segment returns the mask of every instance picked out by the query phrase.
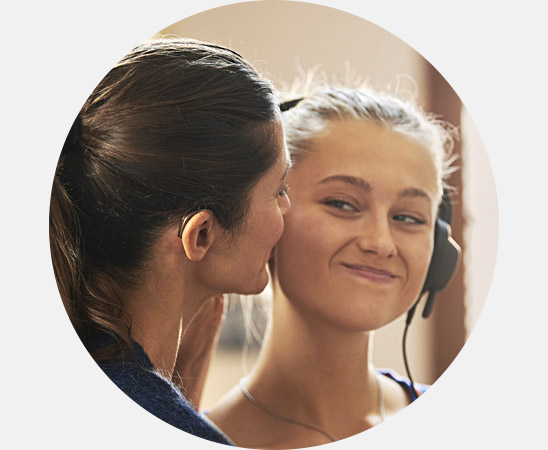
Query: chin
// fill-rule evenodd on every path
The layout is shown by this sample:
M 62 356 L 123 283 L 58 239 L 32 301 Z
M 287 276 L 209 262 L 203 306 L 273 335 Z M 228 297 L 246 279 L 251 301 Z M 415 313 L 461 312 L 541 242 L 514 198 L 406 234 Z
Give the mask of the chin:
M 260 294 L 265 289 L 268 284 L 268 274 L 264 268 L 260 275 L 251 282 L 241 285 L 240 289 L 239 289 L 234 292 L 244 295 L 251 295 Z
M 336 327 L 353 332 L 369 332 L 378 330 L 388 325 L 403 314 L 394 308 L 389 308 L 389 301 L 377 302 L 379 303 L 358 304 L 362 302 L 349 303 L 345 309 L 340 308 L 337 313 L 327 312 L 326 320 L 331 321 Z

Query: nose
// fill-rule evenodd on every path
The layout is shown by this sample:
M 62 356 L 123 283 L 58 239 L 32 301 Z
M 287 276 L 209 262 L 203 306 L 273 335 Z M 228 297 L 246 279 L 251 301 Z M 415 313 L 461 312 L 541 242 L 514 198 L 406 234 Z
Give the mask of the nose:
M 363 224 L 357 241 L 359 249 L 363 252 L 372 253 L 384 257 L 391 257 L 395 255 L 397 251 L 397 249 L 388 218 L 371 218 Z

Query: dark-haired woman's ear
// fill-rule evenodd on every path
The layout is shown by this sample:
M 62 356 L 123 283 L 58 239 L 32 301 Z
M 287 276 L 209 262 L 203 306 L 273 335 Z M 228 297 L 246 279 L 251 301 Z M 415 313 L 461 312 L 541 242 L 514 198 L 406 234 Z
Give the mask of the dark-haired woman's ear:
M 201 210 L 193 215 L 186 223 L 182 232 L 181 238 L 184 250 L 189 260 L 194 261 L 199 261 L 204 257 L 213 243 L 215 230 L 215 218 L 212 212 L 208 210 Z

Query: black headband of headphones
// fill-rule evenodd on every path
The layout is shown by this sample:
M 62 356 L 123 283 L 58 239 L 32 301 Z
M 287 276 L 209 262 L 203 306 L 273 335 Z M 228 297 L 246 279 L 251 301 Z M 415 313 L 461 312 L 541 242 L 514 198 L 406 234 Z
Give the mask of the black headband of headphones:
M 282 112 L 284 112 L 296 106 L 299 102 L 303 100 L 304 97 L 299 97 L 301 98 L 298 98 L 286 101 L 279 104 L 279 107 Z

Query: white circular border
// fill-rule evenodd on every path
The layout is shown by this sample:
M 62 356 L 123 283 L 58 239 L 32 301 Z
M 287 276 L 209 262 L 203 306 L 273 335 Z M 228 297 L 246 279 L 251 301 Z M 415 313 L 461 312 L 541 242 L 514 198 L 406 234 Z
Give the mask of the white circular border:
M 539 4 L 522 0 L 519 9 L 497 3 L 465 1 L 384 1 L 360 2 L 342 0 L 314 2 L 356 14 L 388 30 L 414 48 L 440 71 L 462 99 L 481 135 L 492 164 L 499 198 L 500 218 L 499 255 L 490 293 L 478 324 L 460 355 L 425 397 L 388 422 L 358 436 L 329 445 L 334 449 L 368 445 L 394 449 L 396 445 L 427 449 L 492 446 L 523 447 L 542 441 L 543 413 L 537 406 L 548 400 L 540 383 L 535 380 L 546 370 L 544 319 L 546 311 L 544 280 L 546 244 L 541 231 L 547 215 L 540 193 L 546 190 L 541 178 L 547 147 L 543 133 L 547 102 L 545 48 L 548 36 Z M 146 448 L 169 445 L 190 445 L 194 448 L 215 448 L 219 446 L 180 432 L 133 405 L 102 373 L 82 349 L 63 311 L 53 277 L 47 234 L 49 191 L 60 148 L 75 114 L 102 76 L 131 48 L 155 32 L 187 16 L 233 2 L 209 1 L 192 4 L 164 0 L 154 3 L 100 1 L 76 7 L 74 2 L 39 2 L 12 10 L 10 23 L 4 29 L 5 57 L 2 81 L 8 97 L 5 105 L 2 191 L 4 195 L 2 231 L 4 250 L 2 335 L 5 433 L 3 439 L 20 449 L 47 443 L 58 448 Z

